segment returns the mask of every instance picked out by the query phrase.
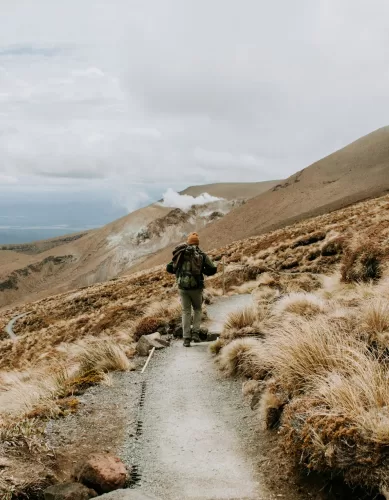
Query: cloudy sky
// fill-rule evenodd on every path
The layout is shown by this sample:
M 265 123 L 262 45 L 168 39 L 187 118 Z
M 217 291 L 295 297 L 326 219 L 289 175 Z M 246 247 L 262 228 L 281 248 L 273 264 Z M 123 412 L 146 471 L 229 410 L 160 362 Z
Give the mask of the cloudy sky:
M 61 2 L 50 0 L 0 0 L 0 196 L 19 200 L 104 200 L 108 204 L 130 210 L 160 195 L 168 187 L 179 189 L 191 184 L 224 181 L 255 181 L 285 177 L 364 134 L 388 124 L 389 96 L 389 3 L 385 0 L 240 0 L 68 0 Z

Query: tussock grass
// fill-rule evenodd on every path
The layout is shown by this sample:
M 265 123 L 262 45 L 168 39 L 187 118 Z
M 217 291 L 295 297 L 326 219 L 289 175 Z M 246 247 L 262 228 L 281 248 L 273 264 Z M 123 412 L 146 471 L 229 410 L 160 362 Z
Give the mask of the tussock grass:
M 366 344 L 354 337 L 343 321 L 329 320 L 322 318 L 317 318 L 313 320 L 307 320 L 302 318 L 284 324 L 284 327 L 272 332 L 266 342 L 269 355 L 268 363 L 272 366 L 272 372 L 283 387 L 287 389 L 291 394 L 299 394 L 310 386 L 312 377 L 334 371 L 347 374 L 352 373 L 358 361 L 365 356 L 368 349 Z
M 224 325 L 223 336 L 228 338 L 231 337 L 233 338 L 235 332 L 244 328 L 250 327 L 254 327 L 256 322 L 258 319 L 258 313 L 257 309 L 253 306 L 231 312 L 228 317 Z
M 389 335 L 389 302 L 380 298 L 376 298 L 369 301 L 368 302 L 362 314 L 362 328 L 375 339 L 382 339 L 383 334 Z
M 377 281 L 382 275 L 383 270 L 382 265 L 382 250 L 372 242 L 363 243 L 356 247 L 350 246 L 345 249 L 344 255 L 342 261 L 342 266 L 341 270 L 342 276 L 342 280 L 346 282 L 358 282 Z
M 219 337 L 218 339 L 210 344 L 209 349 L 212 354 L 215 355 L 219 354 L 219 353 L 224 346 L 226 342 L 221 339 Z
M 328 305 L 326 301 L 311 293 L 290 293 L 279 300 L 275 310 L 279 314 L 288 313 L 308 317 L 324 313 L 328 310 Z
M 112 342 L 107 340 L 100 340 L 89 343 L 77 358 L 80 364 L 79 373 L 99 372 L 120 371 L 128 371 L 132 366 L 125 353 L 119 346 Z
M 229 376 L 240 375 L 247 373 L 247 356 L 249 356 L 253 347 L 257 345 L 258 340 L 250 338 L 244 338 L 240 339 L 236 339 L 224 347 L 217 359 L 220 368 Z

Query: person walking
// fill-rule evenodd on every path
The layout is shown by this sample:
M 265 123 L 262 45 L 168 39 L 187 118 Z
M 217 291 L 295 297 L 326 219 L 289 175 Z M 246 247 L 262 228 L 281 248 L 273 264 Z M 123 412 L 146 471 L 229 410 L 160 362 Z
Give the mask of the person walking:
M 191 341 L 200 342 L 200 327 L 202 315 L 202 306 L 204 283 L 204 275 L 211 276 L 217 273 L 217 267 L 209 257 L 199 247 L 199 237 L 197 233 L 192 233 L 187 237 L 187 242 L 179 245 L 173 250 L 173 259 L 167 266 L 166 271 L 176 275 L 177 283 L 179 290 L 182 307 L 182 323 L 184 343 L 184 347 L 190 347 Z M 192 307 L 193 309 L 193 328 L 191 333 Z

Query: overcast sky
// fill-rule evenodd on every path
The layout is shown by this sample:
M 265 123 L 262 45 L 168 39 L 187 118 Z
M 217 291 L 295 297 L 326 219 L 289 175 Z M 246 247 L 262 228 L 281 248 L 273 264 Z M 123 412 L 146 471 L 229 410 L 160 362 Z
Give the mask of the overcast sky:
M 25 191 L 61 193 L 80 191 L 82 196 L 93 198 L 103 192 L 130 210 L 170 187 L 178 189 L 191 184 L 226 181 L 255 181 L 285 177 L 364 134 L 389 123 L 389 1 L 380 0 L 163 0 L 0 0 L 0 191 L 25 197 Z

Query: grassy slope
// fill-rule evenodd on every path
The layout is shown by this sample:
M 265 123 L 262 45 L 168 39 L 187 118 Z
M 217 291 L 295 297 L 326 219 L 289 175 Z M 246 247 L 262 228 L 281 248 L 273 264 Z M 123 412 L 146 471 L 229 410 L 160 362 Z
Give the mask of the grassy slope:
M 238 208 L 220 220 L 200 231 L 201 243 L 205 250 L 225 245 L 232 242 L 293 224 L 299 221 L 345 207 L 356 202 L 383 194 L 389 190 L 389 127 L 384 127 L 362 138 L 310 166 L 280 183 L 279 187 L 271 189 L 250 200 L 243 206 Z M 133 267 L 134 271 L 145 269 L 161 264 L 169 259 L 171 252 L 171 248 L 159 252 L 142 263 Z
M 74 353 L 88 351 L 88 360 L 95 360 L 96 348 L 101 349 L 97 341 L 104 342 L 104 347 L 113 345 L 120 349 L 119 360 L 124 355 L 130 358 L 134 355 L 134 341 L 143 333 L 150 333 L 158 328 L 174 325 L 178 319 L 178 310 L 173 302 L 176 292 L 173 286 L 174 280 L 161 267 L 150 271 L 40 300 L 22 307 L 15 307 L 6 311 L 0 319 L 0 329 L 15 315 L 28 310 L 31 314 L 20 320 L 15 329 L 20 341 L 13 343 L 4 336 L 0 343 L 0 395 L 3 403 L 14 390 L 20 395 L 20 382 L 27 384 L 30 414 L 39 416 L 42 411 L 56 411 L 61 401 L 48 402 L 46 393 L 43 406 L 39 401 L 40 391 L 30 389 L 54 376 L 59 367 L 80 363 Z M 253 292 L 261 308 L 258 318 L 262 335 L 266 325 L 268 308 L 278 304 L 272 315 L 286 321 L 281 325 L 270 322 L 269 328 L 276 326 L 275 332 L 287 331 L 281 339 L 290 339 L 292 334 L 298 339 L 298 323 L 290 323 L 290 317 L 301 315 L 311 317 L 325 312 L 342 315 L 346 307 L 358 313 L 371 293 L 370 287 L 360 288 L 348 285 L 320 290 L 325 275 L 333 273 L 350 248 L 358 248 L 358 241 L 373 241 L 382 254 L 380 258 L 387 274 L 385 266 L 389 245 L 389 196 L 354 205 L 342 210 L 301 222 L 292 226 L 217 249 L 212 254 L 216 259 L 222 252 L 227 256 L 226 285 L 228 293 Z M 258 323 L 252 327 L 253 315 L 249 313 L 230 321 L 228 342 L 236 336 L 257 334 Z M 285 403 L 285 390 L 278 391 L 279 385 L 269 385 L 264 402 L 265 415 L 277 413 Z M 371 483 L 371 474 L 378 471 L 359 464 L 359 477 L 351 473 L 349 481 Z M 238 367 L 237 359 L 243 351 L 251 352 L 252 343 L 250 338 L 243 350 L 239 347 L 227 356 L 227 364 L 232 360 L 233 367 Z M 305 292 L 323 294 L 314 299 L 309 295 L 283 302 L 275 299 L 291 292 Z M 208 294 L 220 295 L 221 278 L 219 274 L 208 280 Z M 13 439 L 18 443 L 18 428 L 8 423 L 0 412 L 0 431 L 16 433 Z M 314 443 L 308 449 L 290 446 L 287 452 L 301 456 L 302 450 L 311 461 L 311 451 L 316 453 Z M 259 357 L 254 369 L 265 368 L 270 373 L 276 361 L 265 358 L 270 368 L 266 368 Z M 324 341 L 327 330 L 319 326 L 315 330 Z M 310 393 L 298 410 L 310 408 Z M 292 435 L 288 443 L 299 443 L 301 435 Z M 368 338 L 386 342 L 386 334 Z M 352 318 L 349 331 L 359 332 Z M 339 345 L 339 335 L 335 330 L 333 337 L 335 345 Z M 290 405 L 286 414 L 293 416 L 294 406 Z M 20 400 L 20 396 L 8 398 L 11 403 Z M 338 320 L 330 319 L 332 331 Z M 304 387 L 304 374 L 298 379 Z M 386 397 L 386 392 L 380 392 L 377 397 Z M 325 461 L 325 470 L 333 470 Z M 288 381 L 290 371 L 282 378 Z M 247 374 L 253 373 L 249 363 Z M 288 426 L 285 432 L 295 432 Z M 385 477 L 379 468 L 381 481 Z M 1 403 L 2 413 L 7 409 Z M 281 368 L 288 369 L 285 361 Z M 385 398 L 381 404 L 389 405 Z M 16 443 L 15 454 L 20 449 Z M 311 427 L 303 427 L 309 433 Z M 32 461 L 27 452 L 26 459 Z

